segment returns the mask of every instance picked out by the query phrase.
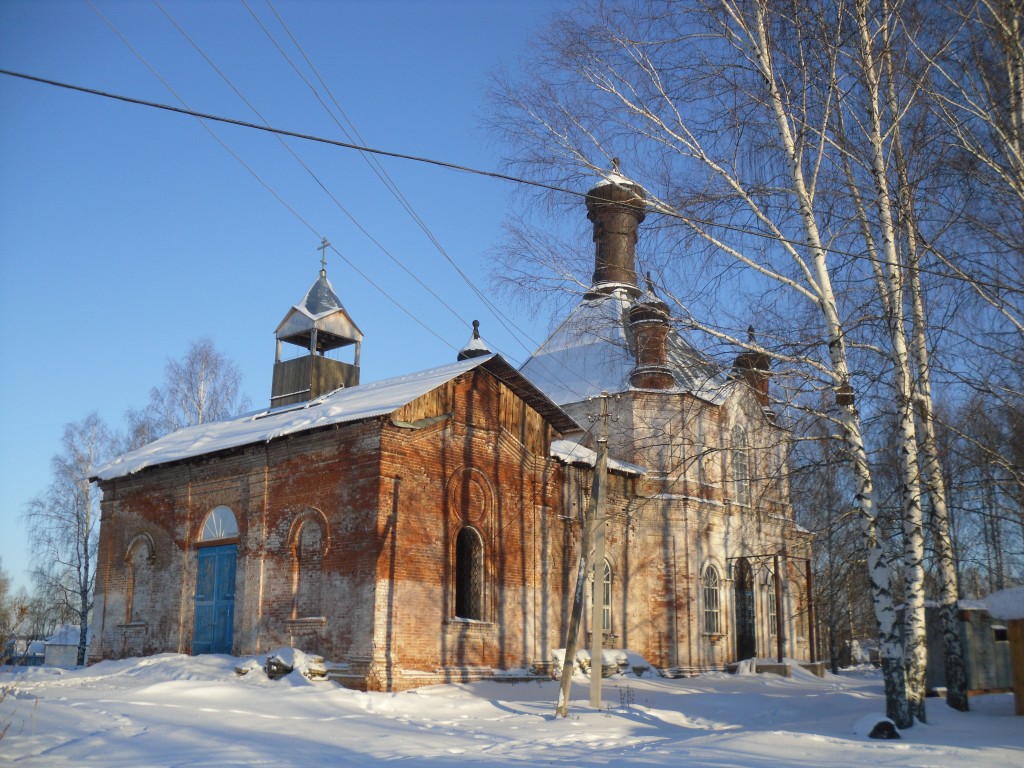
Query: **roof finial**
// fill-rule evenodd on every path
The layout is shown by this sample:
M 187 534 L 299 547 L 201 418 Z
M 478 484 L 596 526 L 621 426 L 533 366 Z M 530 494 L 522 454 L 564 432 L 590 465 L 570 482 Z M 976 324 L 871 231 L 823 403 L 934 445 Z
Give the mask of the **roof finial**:
M 651 272 L 646 270 L 645 276 L 646 282 L 646 286 L 648 291 L 653 294 L 654 290 L 653 282 L 651 276 Z
M 747 330 L 748 338 L 748 342 L 752 344 L 756 341 L 755 336 L 755 330 L 753 324 L 749 325 Z
M 321 245 L 317 247 L 321 252 L 321 277 L 326 276 L 326 249 L 331 245 L 326 237 L 322 237 Z
M 620 160 L 617 156 L 612 159 L 612 167 L 613 173 L 621 175 L 620 172 Z
M 478 320 L 473 320 L 472 323 L 473 328 L 472 337 L 457 355 L 457 361 L 464 361 L 475 357 L 492 354 L 484 340 L 480 337 L 479 328 L 480 324 Z

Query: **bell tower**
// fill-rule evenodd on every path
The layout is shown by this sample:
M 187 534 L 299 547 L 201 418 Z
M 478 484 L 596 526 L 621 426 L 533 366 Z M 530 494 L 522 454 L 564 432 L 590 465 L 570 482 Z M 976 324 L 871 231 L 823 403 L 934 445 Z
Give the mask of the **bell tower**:
M 271 403 L 272 407 L 307 401 L 339 388 L 357 386 L 359 382 L 359 364 L 362 333 L 345 310 L 327 277 L 326 268 L 326 248 L 331 244 L 324 238 L 321 244 L 321 268 L 318 279 L 312 285 L 301 302 L 290 309 L 276 329 L 276 352 L 273 373 Z M 328 352 L 354 345 L 354 358 L 352 363 L 326 356 Z M 301 347 L 307 354 L 286 360 L 282 359 L 283 343 Z

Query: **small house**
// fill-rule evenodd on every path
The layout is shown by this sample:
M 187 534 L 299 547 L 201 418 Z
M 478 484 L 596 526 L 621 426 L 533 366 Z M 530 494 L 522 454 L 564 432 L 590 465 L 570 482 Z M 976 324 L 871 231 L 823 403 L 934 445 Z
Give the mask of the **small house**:
M 44 665 L 49 666 L 70 668 L 78 665 L 78 652 L 80 637 L 80 627 L 68 624 L 60 627 L 57 632 L 44 641 Z

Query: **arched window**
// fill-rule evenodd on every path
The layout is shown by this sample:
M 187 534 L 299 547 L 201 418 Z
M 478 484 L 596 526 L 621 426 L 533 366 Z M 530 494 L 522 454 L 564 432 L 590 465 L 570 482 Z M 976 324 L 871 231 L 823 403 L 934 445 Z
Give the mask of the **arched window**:
M 732 477 L 734 485 L 734 498 L 737 503 L 743 505 L 750 505 L 751 495 L 748 459 L 748 449 L 746 433 L 742 426 L 736 425 L 732 428 L 731 443 Z
M 609 562 L 605 559 L 603 572 L 601 616 L 602 616 L 602 632 L 607 635 L 610 635 L 612 631 L 612 570 Z
M 314 519 L 306 519 L 300 526 L 294 542 L 293 549 L 295 561 L 294 580 L 294 618 L 316 617 L 321 615 L 321 601 L 322 569 L 324 546 L 324 539 L 320 524 Z
M 220 504 L 210 512 L 205 521 L 200 536 L 200 541 L 205 542 L 238 537 L 239 533 L 235 516 L 229 507 Z
M 774 637 L 777 633 L 777 623 L 778 619 L 776 593 L 775 592 L 775 579 L 773 575 L 769 574 L 766 578 L 767 600 L 767 614 L 770 635 Z
M 126 566 L 128 571 L 126 602 L 126 623 L 143 622 L 150 609 L 150 595 L 152 576 L 152 567 L 153 553 L 151 540 L 148 535 L 142 534 L 132 541 L 126 556 Z
M 455 592 L 455 617 L 474 620 L 483 620 L 483 545 L 479 534 L 471 527 L 465 527 L 459 532 L 456 543 Z
M 704 634 L 721 634 L 720 610 L 720 578 L 717 569 L 709 564 L 705 569 L 703 577 L 704 617 Z

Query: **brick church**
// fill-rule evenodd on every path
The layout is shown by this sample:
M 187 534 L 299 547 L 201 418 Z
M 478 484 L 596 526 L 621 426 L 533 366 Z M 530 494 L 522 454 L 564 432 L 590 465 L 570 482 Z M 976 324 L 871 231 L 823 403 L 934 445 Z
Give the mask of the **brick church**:
M 519 370 L 488 350 L 477 330 L 455 363 L 369 384 L 359 383 L 360 332 L 322 271 L 301 303 L 291 308 L 279 326 L 270 407 L 248 415 L 180 430 L 114 460 L 95 473 L 103 494 L 91 660 L 166 652 L 256 655 L 287 645 L 324 656 L 334 679 L 364 690 L 399 690 L 442 681 L 479 679 L 510 670 L 544 670 L 564 643 L 594 469 L 596 396 L 610 392 L 605 552 L 595 569 L 602 605 L 588 611 L 583 632 L 602 631 L 605 647 L 635 650 L 660 670 L 676 674 L 713 669 L 750 657 L 811 657 L 807 564 L 811 537 L 794 523 L 785 473 L 787 434 L 770 410 L 768 359 L 745 351 L 725 373 L 701 355 L 671 325 L 668 308 L 649 284 L 640 287 L 634 265 L 638 227 L 644 216 L 644 192 L 615 171 L 595 186 L 585 198 L 596 246 L 594 284 L 566 319 Z M 284 345 L 300 354 L 285 360 Z

